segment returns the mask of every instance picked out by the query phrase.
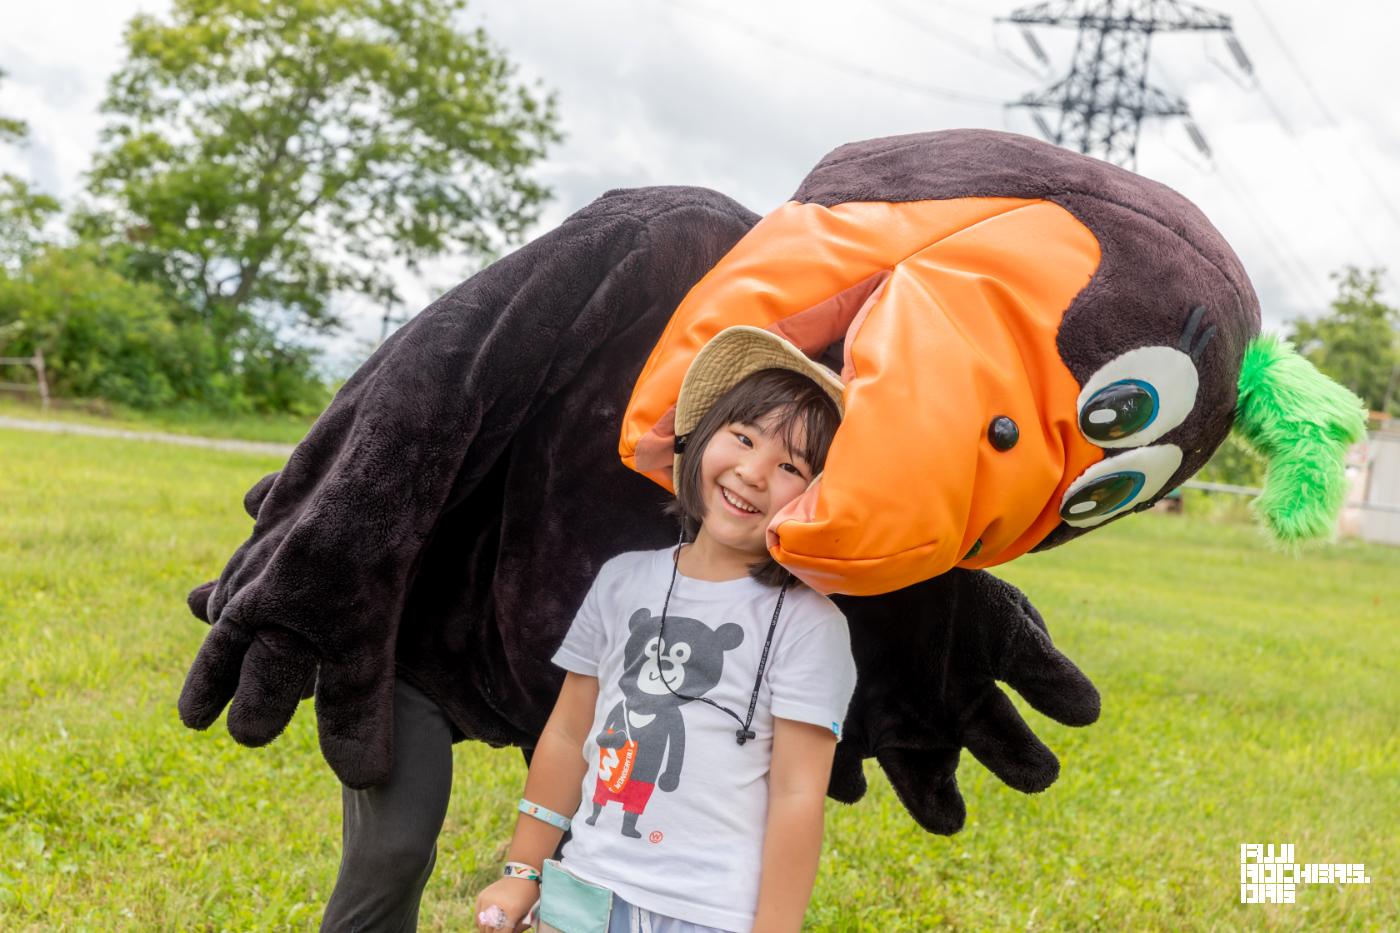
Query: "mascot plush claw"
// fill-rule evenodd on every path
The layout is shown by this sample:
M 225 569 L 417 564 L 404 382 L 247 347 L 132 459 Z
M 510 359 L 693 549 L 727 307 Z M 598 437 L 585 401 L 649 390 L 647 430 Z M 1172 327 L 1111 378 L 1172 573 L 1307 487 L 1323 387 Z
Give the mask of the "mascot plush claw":
M 843 374 L 847 411 L 822 478 L 769 526 L 770 552 L 810 585 L 832 594 L 848 617 L 860 675 L 829 793 L 852 802 L 865 791 L 861 760 L 874 756 L 913 817 L 930 832 L 955 833 L 966 817 L 954 772 L 964 747 L 1013 788 L 1039 792 L 1055 780 L 1059 765 L 995 683 L 1004 680 L 1041 713 L 1073 726 L 1095 721 L 1100 701 L 1093 684 L 1056 648 L 1028 598 L 983 568 L 1063 542 L 1151 504 L 1202 466 L 1237 419 L 1266 453 L 1277 455 L 1288 534 L 1324 534 L 1336 506 L 1337 450 L 1360 430 L 1359 405 L 1283 348 L 1258 344 L 1259 304 L 1237 257 L 1200 212 L 1172 190 L 1110 165 L 1012 134 L 952 130 L 851 144 L 826 156 L 788 203 L 763 220 L 712 190 L 674 187 L 611 191 L 548 233 L 450 291 L 386 341 L 347 383 L 279 472 L 258 482 L 244 501 L 256 524 L 217 580 L 191 593 L 191 608 L 212 625 L 179 698 L 184 722 L 205 729 L 224 711 L 234 739 L 257 746 L 278 736 L 313 683 L 322 751 L 339 778 L 353 788 L 383 781 L 393 755 L 392 700 L 396 672 L 440 704 L 462 738 L 532 747 L 563 677 L 548 660 L 601 563 L 620 551 L 667 546 L 676 533 L 661 509 L 670 492 L 673 405 L 686 365 L 711 336 L 732 323 L 772 328 Z M 1308 439 L 1301 465 L 1290 438 Z

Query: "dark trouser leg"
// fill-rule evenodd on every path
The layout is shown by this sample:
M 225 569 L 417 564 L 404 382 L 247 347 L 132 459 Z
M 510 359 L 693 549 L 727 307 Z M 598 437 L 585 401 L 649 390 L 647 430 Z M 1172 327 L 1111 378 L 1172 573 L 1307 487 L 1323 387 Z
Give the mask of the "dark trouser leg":
M 416 929 L 420 898 L 435 862 L 437 837 L 443 824 L 450 793 L 452 774 L 451 728 L 445 715 L 427 696 L 400 679 L 395 684 L 394 762 L 387 782 L 362 791 L 343 787 L 343 853 L 338 878 L 323 918 L 321 931 L 365 933 L 403 933 Z

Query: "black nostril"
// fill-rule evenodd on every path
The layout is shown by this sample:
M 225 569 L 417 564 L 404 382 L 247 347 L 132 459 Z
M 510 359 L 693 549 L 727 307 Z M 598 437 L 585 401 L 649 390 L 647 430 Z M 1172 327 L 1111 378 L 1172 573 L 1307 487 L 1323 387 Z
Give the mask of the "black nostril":
M 1019 439 L 1019 429 L 1014 420 L 1006 416 L 998 416 L 991 421 L 988 430 L 988 437 L 993 447 L 1000 451 L 1006 451 L 1015 446 Z

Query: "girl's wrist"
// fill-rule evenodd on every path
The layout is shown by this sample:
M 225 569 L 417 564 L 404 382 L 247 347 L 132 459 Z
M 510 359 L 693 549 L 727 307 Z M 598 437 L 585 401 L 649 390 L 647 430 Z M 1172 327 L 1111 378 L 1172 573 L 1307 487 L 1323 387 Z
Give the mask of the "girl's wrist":
M 548 827 L 538 826 L 533 828 L 534 832 L 516 834 L 507 847 L 504 858 L 508 861 L 520 862 L 538 869 L 542 869 L 544 860 L 554 856 L 563 838 L 563 833 Z
M 520 862 L 542 870 L 544 860 L 554 856 L 565 833 L 558 827 L 521 812 L 517 818 L 517 827 L 506 850 L 505 859 Z
M 526 881 L 537 884 L 540 880 L 540 868 L 530 863 L 512 860 L 506 862 L 503 868 L 503 877 Z

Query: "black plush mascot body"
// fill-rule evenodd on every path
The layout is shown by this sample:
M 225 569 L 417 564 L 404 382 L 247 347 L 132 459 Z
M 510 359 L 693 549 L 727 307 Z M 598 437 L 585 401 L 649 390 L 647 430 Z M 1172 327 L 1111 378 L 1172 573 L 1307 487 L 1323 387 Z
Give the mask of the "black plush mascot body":
M 365 787 L 385 779 L 393 755 L 392 708 L 396 673 L 436 701 L 461 737 L 530 748 L 541 730 L 564 675 L 548 661 L 602 562 L 623 551 L 659 548 L 675 541 L 674 522 L 662 515 L 668 492 L 619 460 L 618 428 L 640 373 L 686 294 L 754 228 L 759 218 L 730 199 L 705 189 L 673 187 L 610 191 L 561 225 L 447 293 L 387 340 L 348 382 L 280 470 L 254 485 L 244 502 L 256 525 L 218 578 L 191 593 L 191 607 L 212 626 L 181 694 L 180 715 L 190 727 L 206 728 L 228 707 L 228 729 L 243 744 L 264 745 L 280 733 L 313 683 L 322 752 L 346 786 Z M 1117 168 L 1020 137 L 982 131 L 951 131 L 854 144 L 828 155 L 795 197 L 804 204 L 1009 197 L 1051 202 L 1091 230 L 1103 254 L 1092 277 L 1066 308 L 1055 339 L 1064 365 L 1080 383 L 1135 347 L 1170 347 L 1193 361 L 1199 386 L 1192 403 L 1154 444 L 1170 443 L 1181 457 L 1146 496 L 1105 505 L 1092 475 L 1093 524 L 1146 505 L 1200 467 L 1231 427 L 1242 355 L 1259 326 L 1258 303 L 1233 253 L 1199 212 L 1173 192 Z M 1100 701 L 1090 680 L 1052 646 L 1037 612 L 1019 591 L 980 570 L 949 566 L 929 578 L 881 595 L 834 597 L 847 615 L 860 677 L 831 782 L 831 796 L 853 802 L 864 792 L 861 759 L 876 756 L 913 817 L 932 832 L 956 832 L 965 816 L 953 775 L 963 746 L 1014 788 L 1035 792 L 1054 782 L 1059 766 L 994 682 L 1005 680 L 1043 713 L 1070 725 L 1094 722 Z M 1083 482 L 1070 475 L 1045 493 L 1053 524 L 1039 546 L 1058 544 L 1082 532 Z M 1141 452 L 1105 444 L 1101 463 Z M 987 445 L 983 433 L 945 444 Z M 998 411 L 976 412 L 985 427 Z M 825 353 L 839 360 L 839 339 Z

